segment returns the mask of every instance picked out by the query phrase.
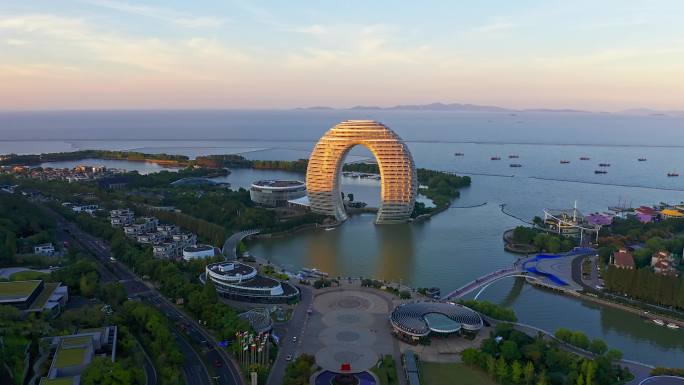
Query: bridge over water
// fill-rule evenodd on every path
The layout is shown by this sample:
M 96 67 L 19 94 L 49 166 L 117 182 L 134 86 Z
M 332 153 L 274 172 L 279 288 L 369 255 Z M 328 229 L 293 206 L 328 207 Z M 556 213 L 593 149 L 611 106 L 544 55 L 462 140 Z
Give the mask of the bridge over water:
M 528 279 L 539 280 L 546 278 L 555 286 L 561 287 L 566 285 L 563 281 L 551 274 L 538 271 L 536 268 L 527 268 L 528 263 L 536 262 L 544 258 L 573 258 L 594 253 L 595 249 L 589 248 L 577 247 L 569 252 L 551 256 L 552 255 L 541 254 L 523 258 L 516 260 L 511 267 L 498 270 L 488 273 L 473 280 L 443 296 L 441 300 L 454 300 L 459 299 L 468 294 L 480 289 L 476 296 L 476 299 L 483 290 L 495 282 L 510 277 L 524 277 Z
M 222 250 L 222 253 L 226 259 L 230 260 L 234 260 L 238 258 L 236 250 L 238 243 L 248 236 L 254 235 L 260 232 L 260 229 L 251 229 L 232 234 L 224 243 Z

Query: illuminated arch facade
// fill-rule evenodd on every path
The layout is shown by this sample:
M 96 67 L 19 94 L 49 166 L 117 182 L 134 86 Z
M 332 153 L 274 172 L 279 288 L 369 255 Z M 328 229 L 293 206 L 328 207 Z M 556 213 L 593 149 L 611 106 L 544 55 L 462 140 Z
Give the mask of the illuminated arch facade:
M 340 191 L 340 180 L 344 159 L 352 147 L 359 145 L 367 147 L 376 158 L 381 176 L 381 201 L 376 220 L 378 224 L 407 222 L 414 207 L 418 186 L 415 166 L 412 156 L 402 139 L 389 128 L 378 122 L 370 120 L 351 120 L 342 122 L 331 129 L 318 141 L 310 157 L 306 177 L 307 190 L 312 212 L 333 216 L 340 221 L 347 219 Z

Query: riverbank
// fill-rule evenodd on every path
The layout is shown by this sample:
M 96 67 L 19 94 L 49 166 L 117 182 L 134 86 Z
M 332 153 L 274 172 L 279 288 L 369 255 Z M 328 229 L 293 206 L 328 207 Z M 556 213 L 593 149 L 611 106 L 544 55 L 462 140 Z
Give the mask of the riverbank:
M 527 278 L 526 282 L 533 286 L 579 299 L 599 304 L 604 306 L 608 306 L 637 315 L 650 323 L 655 318 L 662 320 L 666 323 L 672 323 L 684 329 L 684 319 L 674 317 L 663 314 L 658 314 L 647 312 L 642 309 L 615 302 L 600 298 L 594 294 L 581 292 L 572 290 L 566 290 L 558 286 L 551 286 L 539 281 Z
M 54 153 L 48 153 L 36 155 L 9 155 L 0 161 L 0 165 L 25 166 L 35 166 L 43 163 L 69 161 L 76 161 L 86 159 L 119 160 L 135 162 L 144 162 L 157 164 L 164 167 L 173 167 L 182 168 L 187 167 L 192 164 L 188 156 L 180 155 L 172 155 L 163 153 L 157 154 L 151 154 L 139 152 L 127 151 L 91 150 L 82 150 L 81 151 Z

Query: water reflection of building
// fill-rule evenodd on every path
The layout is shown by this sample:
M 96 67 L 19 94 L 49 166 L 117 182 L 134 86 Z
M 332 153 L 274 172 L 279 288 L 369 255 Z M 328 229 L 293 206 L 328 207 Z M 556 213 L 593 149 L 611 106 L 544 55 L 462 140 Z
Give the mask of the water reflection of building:
M 377 239 L 379 246 L 379 253 L 376 273 L 379 278 L 397 282 L 401 280 L 405 281 L 410 279 L 414 269 L 414 259 L 415 251 L 413 227 L 407 224 L 388 227 L 384 226 L 379 226 L 375 228 Z
M 340 261 L 342 258 L 340 251 L 342 249 L 341 244 L 341 234 L 344 229 L 338 227 L 327 231 L 322 229 L 322 233 L 315 233 L 307 238 L 308 254 L 309 260 L 304 261 L 304 267 L 314 267 L 324 272 L 330 273 L 332 275 L 337 276 L 340 271 L 343 271 L 340 266 Z

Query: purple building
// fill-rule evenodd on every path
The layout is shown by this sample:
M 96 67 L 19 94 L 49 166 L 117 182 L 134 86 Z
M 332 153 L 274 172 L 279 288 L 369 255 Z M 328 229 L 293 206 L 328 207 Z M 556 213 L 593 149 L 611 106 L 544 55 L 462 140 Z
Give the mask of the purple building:
M 636 214 L 636 218 L 642 223 L 649 223 L 654 221 L 654 216 L 650 214 L 638 212 Z
M 593 213 L 585 217 L 585 219 L 590 225 L 597 226 L 608 226 L 612 225 L 613 217 L 605 214 L 597 213 Z

